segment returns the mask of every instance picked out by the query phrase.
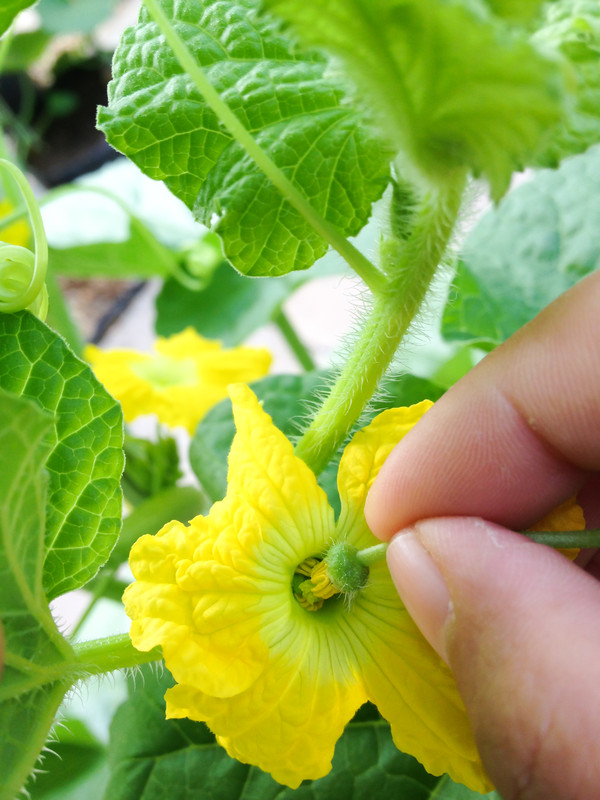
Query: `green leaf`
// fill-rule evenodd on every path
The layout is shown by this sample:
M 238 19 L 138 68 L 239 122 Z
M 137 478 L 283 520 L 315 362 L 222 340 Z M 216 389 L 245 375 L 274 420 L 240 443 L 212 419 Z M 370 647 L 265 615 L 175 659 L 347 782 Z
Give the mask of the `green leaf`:
M 156 301 L 157 315 L 156 330 L 160 335 L 167 336 L 180 331 L 190 325 L 205 337 L 220 340 L 227 346 L 234 346 L 244 342 L 252 332 L 275 318 L 283 303 L 290 295 L 309 280 L 339 273 L 345 269 L 342 260 L 327 256 L 309 273 L 296 273 L 274 279 L 250 280 L 240 275 L 225 262 L 218 267 L 205 287 L 197 291 L 191 291 L 175 280 L 166 281 Z
M 49 477 L 43 585 L 49 599 L 85 584 L 106 560 L 116 541 L 121 523 L 121 501 L 120 479 L 123 466 L 123 425 L 120 407 L 95 378 L 90 368 L 70 351 L 62 339 L 30 313 L 0 314 L 0 388 L 34 400 L 38 406 L 54 415 L 51 433 L 51 451 L 46 465 Z
M 356 800 L 375 795 L 379 800 L 427 800 L 437 779 L 429 776 L 414 759 L 395 750 L 387 723 L 379 719 L 351 723 L 337 745 L 331 773 L 318 781 L 306 782 L 296 791 L 282 787 L 257 768 L 242 764 L 230 758 L 203 724 L 185 720 L 165 720 L 164 691 L 174 683 L 167 672 L 160 678 L 144 667 L 142 680 L 131 690 L 129 699 L 117 712 L 113 721 L 109 748 L 112 776 L 105 796 L 106 800 L 194 800 L 199 797 L 208 800 L 322 800 L 329 797 Z
M 559 126 L 552 131 L 547 144 L 535 162 L 542 166 L 556 166 L 563 157 L 583 152 L 590 146 L 600 141 L 600 5 L 594 0 L 556 0 L 546 5 L 544 24 L 534 36 L 533 41 L 541 47 L 554 51 L 567 62 L 570 94 L 568 98 L 567 113 Z
M 0 35 L 4 34 L 10 26 L 15 17 L 23 10 L 35 4 L 36 0 L 3 0 L 2 8 L 0 8 Z
M 193 0 L 187 3 L 161 0 L 162 8 L 215 87 L 265 151 L 321 215 L 346 235 L 354 235 L 367 223 L 373 202 L 380 197 L 389 179 L 388 155 L 365 123 L 363 116 L 345 102 L 344 88 L 330 76 L 328 61 L 316 52 L 304 52 L 271 21 L 256 18 L 257 0 Z M 213 227 L 223 239 L 225 255 L 240 272 L 251 275 L 280 275 L 310 267 L 327 249 L 327 244 L 269 181 L 222 126 L 181 67 L 143 8 L 138 26 L 126 30 L 115 55 L 108 107 L 99 109 L 98 123 L 111 144 L 135 162 L 151 178 L 164 180 L 172 192 L 194 210 L 199 220 Z
M 381 124 L 395 146 L 432 181 L 443 186 L 452 170 L 467 168 L 489 180 L 494 198 L 499 198 L 507 188 L 512 171 L 523 166 L 534 155 L 547 128 L 561 118 L 562 91 L 557 66 L 537 52 L 525 39 L 525 32 L 510 31 L 450 0 L 331 0 L 318 4 L 297 0 L 264 0 L 264 7 L 292 23 L 308 44 L 321 46 L 341 57 L 366 99 L 379 113 Z
M 43 745 L 57 709 L 70 684 L 59 682 L 64 676 L 64 666 L 72 657 L 72 650 L 60 634 L 52 618 L 42 585 L 47 481 L 44 466 L 52 448 L 53 420 L 32 402 L 0 391 L 0 509 L 0 611 L 5 637 L 4 668 L 0 690 L 0 762 L 3 766 L 0 800 L 12 800 L 24 784 Z
M 1 69 L 4 73 L 17 72 L 23 72 L 29 69 L 32 63 L 40 57 L 47 46 L 51 37 L 46 31 L 40 30 L 26 32 L 13 35 Z
M 517 188 L 494 209 L 488 211 L 467 238 L 454 283 L 454 294 L 443 313 L 442 332 L 447 339 L 496 344 L 502 342 L 531 319 L 549 303 L 580 279 L 600 267 L 600 147 L 594 147 L 584 154 L 567 159 L 557 171 L 541 170 L 527 183 Z
M 430 796 L 430 800 L 503 800 L 496 792 L 487 793 L 483 795 L 451 780 L 448 776 L 444 776 L 439 782 L 433 791 Z
M 55 274 L 81 278 L 104 277 L 124 279 L 133 277 L 148 278 L 155 276 L 166 277 L 172 273 L 175 255 L 152 235 L 139 220 L 131 217 L 130 235 L 127 240 L 116 242 L 100 242 L 63 248 L 49 247 L 49 262 Z

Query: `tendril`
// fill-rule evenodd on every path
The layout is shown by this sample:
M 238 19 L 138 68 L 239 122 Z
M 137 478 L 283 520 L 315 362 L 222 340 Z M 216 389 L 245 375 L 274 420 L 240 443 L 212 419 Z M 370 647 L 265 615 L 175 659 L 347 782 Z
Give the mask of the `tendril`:
M 45 318 L 48 308 L 48 296 L 45 282 L 48 260 L 48 246 L 39 207 L 32 191 L 22 172 L 11 162 L 5 159 L 0 159 L 0 168 L 9 173 L 21 192 L 26 205 L 34 240 L 34 252 L 23 246 L 0 241 L 0 312 L 9 313 L 25 309 L 29 310 L 41 319 Z

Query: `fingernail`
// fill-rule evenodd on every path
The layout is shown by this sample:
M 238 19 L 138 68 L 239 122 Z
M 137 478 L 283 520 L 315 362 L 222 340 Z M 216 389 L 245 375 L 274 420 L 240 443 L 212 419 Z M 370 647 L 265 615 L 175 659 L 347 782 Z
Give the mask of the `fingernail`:
M 441 573 L 425 549 L 418 540 L 413 530 L 409 528 L 396 534 L 392 539 L 387 551 L 387 563 L 396 588 L 407 610 L 427 640 L 444 661 L 448 662 L 445 641 L 444 629 L 452 608 L 450 596 Z

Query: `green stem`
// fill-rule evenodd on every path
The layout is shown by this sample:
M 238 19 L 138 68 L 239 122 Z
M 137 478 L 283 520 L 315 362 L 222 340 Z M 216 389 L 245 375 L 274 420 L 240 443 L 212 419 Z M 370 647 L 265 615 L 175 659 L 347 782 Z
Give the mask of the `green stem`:
M 424 200 L 416 218 L 412 233 L 406 241 L 393 243 L 394 247 L 382 252 L 382 259 L 387 259 L 386 272 L 390 277 L 387 290 L 376 294 L 371 314 L 329 396 L 296 446 L 296 453 L 318 475 L 334 455 L 371 398 L 416 315 L 418 314 L 447 246 L 459 212 L 465 180 L 462 175 L 447 188 L 432 191 Z
M 368 566 L 384 559 L 388 548 L 388 543 L 386 542 L 358 551 L 356 555 L 357 560 L 364 566 Z
M 0 784 L 0 800 L 12 800 L 16 797 L 27 796 L 22 790 L 34 767 L 37 759 L 44 746 L 60 705 L 69 687 L 67 683 L 57 683 L 39 693 L 36 699 L 36 716 L 32 724 L 28 719 L 26 714 L 18 746 L 10 749 L 14 749 L 15 758 L 11 762 L 2 765 L 3 769 L 2 780 Z
M 86 676 L 108 673 L 120 669 L 128 668 L 163 659 L 159 646 L 148 652 L 138 651 L 133 645 L 127 633 L 72 645 L 81 669 Z
M 237 143 L 241 146 L 273 184 L 278 188 L 289 203 L 296 208 L 319 235 L 337 251 L 373 291 L 383 288 L 385 284 L 385 276 L 332 225 L 313 208 L 307 199 L 265 152 L 212 85 L 187 46 L 173 28 L 169 20 L 156 0 L 144 0 L 145 5 L 168 43 L 184 71 L 190 76 L 203 98 Z
M 72 634 L 73 636 L 77 636 L 88 618 L 98 602 L 103 595 L 103 592 L 110 583 L 112 575 L 109 575 L 101 579 L 100 579 L 95 588 L 91 598 L 86 608 L 73 629 Z
M 534 542 L 546 545 L 555 548 L 567 549 L 574 548 L 593 548 L 600 547 L 600 529 L 589 529 L 591 530 L 573 531 L 562 531 L 558 532 L 552 531 L 521 531 L 522 534 Z
M 310 354 L 298 336 L 285 313 L 280 308 L 273 320 L 282 333 L 291 349 L 301 365 L 307 371 L 312 371 L 317 368 Z
M 600 528 L 580 531 L 520 531 L 522 535 L 534 542 L 559 549 L 569 549 L 576 548 L 583 549 L 600 547 Z M 385 558 L 389 543 L 386 542 L 358 551 L 355 557 L 363 566 L 369 566 Z
M 33 303 L 43 289 L 45 282 L 48 260 L 48 246 L 39 206 L 30 186 L 20 169 L 9 160 L 0 157 L 0 169 L 9 173 L 21 192 L 26 205 L 34 240 L 34 260 L 31 280 L 27 289 L 15 298 L 11 297 L 6 300 L 0 300 L 0 311 L 11 312 L 23 309 Z

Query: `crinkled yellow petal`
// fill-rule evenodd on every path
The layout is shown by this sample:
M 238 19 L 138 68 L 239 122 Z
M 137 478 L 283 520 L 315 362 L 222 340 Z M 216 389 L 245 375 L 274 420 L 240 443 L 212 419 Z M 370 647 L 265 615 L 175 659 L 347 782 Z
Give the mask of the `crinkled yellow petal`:
M 583 510 L 576 502 L 576 496 L 573 496 L 554 509 L 548 514 L 527 530 L 532 531 L 552 531 L 556 532 L 585 530 L 586 526 Z M 571 560 L 575 559 L 579 552 L 579 548 L 564 548 L 558 550 L 564 555 Z
M 425 640 L 401 602 L 390 578 L 385 564 L 381 562 L 371 567 L 369 586 L 358 594 L 347 628 L 361 663 L 361 672 L 367 696 L 390 723 L 394 742 L 399 749 L 416 757 L 432 775 L 440 775 L 447 772 L 454 780 L 480 792 L 490 791 L 492 787 L 479 757 L 463 703 L 449 669 Z
M 290 442 L 275 426 L 268 414 L 264 412 L 253 392 L 246 386 L 237 384 L 229 388 L 237 431 L 229 454 L 228 496 L 239 496 L 252 506 L 259 521 L 265 547 L 260 550 L 268 571 L 273 571 L 280 562 L 281 555 L 285 554 L 287 564 L 293 569 L 307 557 L 319 554 L 334 532 L 334 516 L 324 491 L 318 486 L 315 476 L 302 460 L 295 456 Z M 233 529 L 230 537 L 221 537 L 219 545 L 224 552 L 232 545 L 237 533 Z M 273 546 L 276 552 L 269 555 Z
M 242 586 L 239 573 L 212 561 L 210 556 L 217 533 L 211 517 L 196 517 L 188 527 L 176 522 L 170 523 L 155 536 L 144 536 L 135 543 L 130 554 L 130 565 L 136 581 L 124 593 L 125 610 L 132 620 L 130 635 L 134 646 L 145 651 L 161 644 L 166 664 L 178 682 L 193 684 L 219 696 L 227 696 L 244 690 L 259 676 L 268 660 L 268 651 L 257 633 L 261 621 L 253 613 L 262 598 L 260 588 L 249 582 Z M 215 507 L 215 516 L 222 518 L 223 510 L 220 503 Z M 220 600 L 221 606 L 211 609 Z M 215 610 L 218 624 L 214 625 Z
M 293 630 L 288 633 L 287 641 L 260 677 L 247 691 L 225 700 L 208 696 L 189 686 L 176 686 L 166 693 L 167 717 L 188 717 L 206 722 L 230 755 L 244 762 L 257 765 L 279 782 L 296 789 L 303 779 L 318 779 L 329 772 L 336 743 L 347 723 L 366 699 L 364 690 L 348 665 L 344 665 L 345 678 L 340 677 L 340 654 L 334 640 L 333 647 L 325 630 L 320 635 L 299 636 Z
M 337 530 L 344 531 L 349 541 L 359 548 L 368 547 L 376 541 L 366 527 L 363 510 L 367 494 L 383 464 L 395 446 L 411 429 L 433 404 L 430 400 L 426 400 L 409 407 L 389 409 L 381 413 L 364 429 L 356 433 L 342 455 L 338 473 L 338 487 L 341 503 L 341 511 Z
M 158 338 L 155 348 L 156 356 L 127 349 L 106 351 L 91 345 L 86 348 L 85 355 L 91 364 L 98 378 L 121 403 L 126 421 L 130 421 L 144 414 L 155 414 L 161 422 L 173 427 L 181 426 L 193 433 L 198 423 L 212 407 L 226 397 L 228 384 L 239 381 L 254 381 L 264 376 L 270 367 L 271 355 L 267 350 L 244 347 L 224 349 L 220 343 L 203 338 L 190 327 L 183 332 L 167 338 Z

